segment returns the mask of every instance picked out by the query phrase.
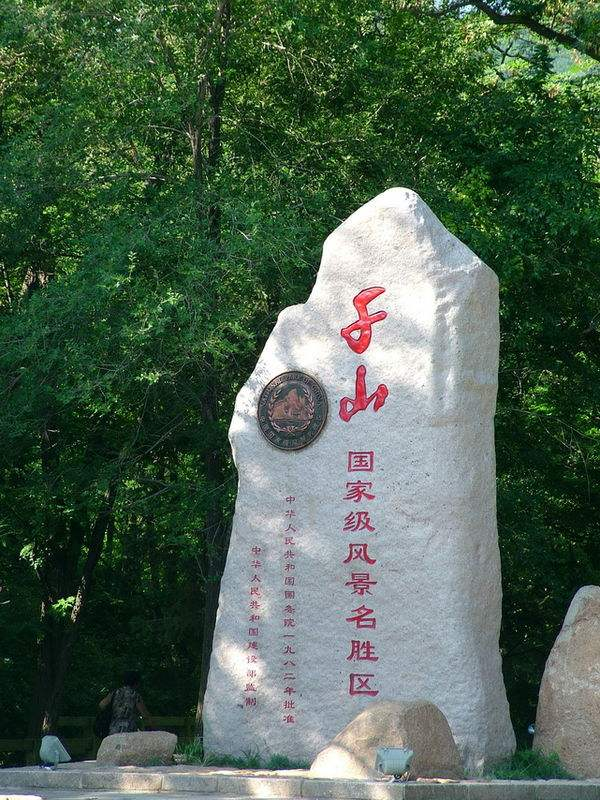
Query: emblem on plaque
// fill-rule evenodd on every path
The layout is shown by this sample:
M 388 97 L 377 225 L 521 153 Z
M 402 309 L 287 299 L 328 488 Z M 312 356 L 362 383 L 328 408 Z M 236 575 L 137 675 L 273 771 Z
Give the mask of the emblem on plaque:
M 282 450 L 298 450 L 312 443 L 319 435 L 327 419 L 328 407 L 327 397 L 323 388 L 314 378 L 300 371 L 291 371 L 280 374 L 268 383 L 261 393 L 258 404 L 258 421 L 261 432 L 272 445 Z

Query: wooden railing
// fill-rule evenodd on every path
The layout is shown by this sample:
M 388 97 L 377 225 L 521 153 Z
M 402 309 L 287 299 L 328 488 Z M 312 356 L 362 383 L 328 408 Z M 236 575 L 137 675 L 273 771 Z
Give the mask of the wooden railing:
M 95 717 L 87 716 L 83 717 L 60 717 L 58 724 L 58 735 L 70 754 L 73 760 L 82 760 L 95 758 L 101 740 L 94 734 L 93 727 Z M 34 764 L 39 762 L 39 753 L 40 737 L 30 738 L 0 739 L 0 762 L 2 754 L 7 753 L 11 755 L 11 761 L 24 764 Z M 149 727 L 141 723 L 141 728 L 148 727 L 155 730 L 164 730 L 172 732 L 178 735 L 179 743 L 190 741 L 194 738 L 195 719 L 190 717 L 162 716 L 164 717 L 153 716 Z

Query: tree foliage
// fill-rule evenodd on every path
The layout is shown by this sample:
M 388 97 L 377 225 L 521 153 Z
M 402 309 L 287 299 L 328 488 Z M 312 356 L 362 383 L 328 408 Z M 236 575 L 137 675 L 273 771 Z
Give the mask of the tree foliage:
M 403 4 L 313 0 L 265 2 L 122 0 L 95 2 L 12 0 L 3 9 L 0 36 L 0 264 L 4 294 L 1 301 L 0 550 L 1 714 L 14 728 L 53 726 L 59 712 L 85 713 L 122 668 L 137 662 L 148 676 L 148 706 L 163 713 L 190 711 L 205 680 L 215 600 L 236 485 L 225 433 L 235 398 L 282 306 L 305 300 L 316 273 L 323 237 L 360 204 L 392 185 L 406 185 L 418 191 L 445 223 L 498 273 L 501 282 L 502 346 L 498 426 L 499 522 L 505 586 L 504 649 L 506 679 L 518 734 L 533 717 L 541 669 L 573 593 L 583 583 L 599 583 L 598 461 L 599 317 L 598 80 L 586 67 L 563 53 L 561 72 L 550 41 L 511 57 L 504 28 L 480 13 L 418 13 Z M 502 7 L 501 13 L 535 15 L 588 42 L 598 25 L 593 6 L 574 4 Z

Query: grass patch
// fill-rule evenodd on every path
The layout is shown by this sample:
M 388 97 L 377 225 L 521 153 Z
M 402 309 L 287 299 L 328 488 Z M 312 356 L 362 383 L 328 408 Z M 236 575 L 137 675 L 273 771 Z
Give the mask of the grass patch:
M 248 750 L 243 752 L 241 756 L 237 757 L 223 754 L 206 754 L 202 763 L 205 766 L 218 766 L 229 767 L 237 769 L 260 769 L 263 765 L 259 751 Z
M 511 758 L 501 762 L 493 768 L 489 776 L 491 778 L 505 780 L 565 779 L 575 779 L 562 765 L 558 756 L 555 752 L 547 755 L 538 750 L 523 749 L 525 750 L 517 750 Z
M 187 764 L 201 764 L 203 760 L 204 756 L 202 740 L 199 738 L 193 739 L 195 740 L 182 743 L 178 743 L 175 750 L 175 754 L 181 756 L 181 762 Z
M 202 740 L 198 738 L 191 742 L 187 742 L 177 746 L 176 751 L 179 757 L 178 762 L 186 764 L 195 764 L 203 766 L 211 766 L 228 767 L 236 769 L 262 769 L 273 770 L 308 769 L 310 765 L 303 762 L 294 762 L 286 756 L 281 754 L 272 754 L 267 760 L 263 759 L 259 751 L 248 750 L 243 752 L 241 756 L 232 756 L 224 754 L 206 753 L 204 751 Z
M 273 754 L 268 760 L 265 765 L 265 768 L 271 770 L 281 770 L 302 769 L 306 770 L 310 768 L 310 764 L 306 762 L 296 761 L 297 762 L 290 760 L 287 756 L 280 754 Z

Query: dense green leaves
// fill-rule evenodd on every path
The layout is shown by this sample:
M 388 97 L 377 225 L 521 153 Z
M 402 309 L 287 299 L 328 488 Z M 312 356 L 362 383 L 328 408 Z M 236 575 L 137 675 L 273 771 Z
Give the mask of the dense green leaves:
M 498 424 L 499 519 L 505 588 L 503 639 L 506 678 L 519 736 L 533 716 L 542 666 L 574 590 L 599 578 L 598 465 L 599 328 L 598 80 L 583 66 L 543 45 L 506 57 L 506 30 L 475 13 L 433 16 L 385 2 L 376 12 L 368 2 L 154 2 L 111 0 L 102 4 L 14 0 L 2 11 L 0 154 L 0 355 L 3 401 L 0 411 L 0 592 L 2 717 L 24 729 L 34 699 L 34 666 L 26 655 L 40 648 L 42 672 L 60 673 L 57 653 L 69 650 L 63 710 L 90 713 L 96 694 L 133 662 L 149 676 L 149 706 L 180 714 L 194 707 L 236 486 L 225 433 L 236 392 L 248 373 L 281 307 L 304 300 L 315 277 L 323 237 L 357 206 L 391 185 L 414 187 L 449 227 L 495 269 L 501 280 L 502 350 Z

